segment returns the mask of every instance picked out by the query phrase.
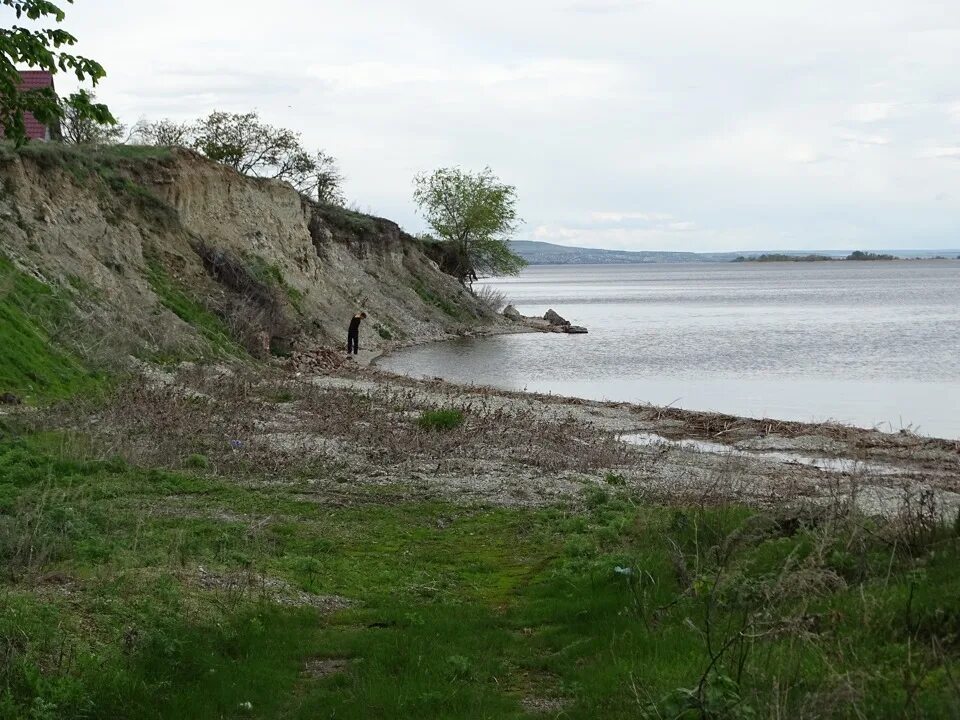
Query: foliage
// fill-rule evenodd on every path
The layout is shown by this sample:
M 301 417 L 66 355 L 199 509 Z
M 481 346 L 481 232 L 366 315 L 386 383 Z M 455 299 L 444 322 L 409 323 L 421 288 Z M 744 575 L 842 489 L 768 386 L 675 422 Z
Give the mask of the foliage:
M 444 431 L 456 429 L 462 425 L 465 419 L 462 411 L 455 409 L 440 409 L 438 410 L 426 410 L 422 412 L 418 420 L 418 425 L 421 429 L 437 431 Z
M 105 105 L 93 102 L 92 96 L 84 91 L 74 94 L 67 103 L 61 104 L 52 88 L 22 91 L 18 65 L 41 69 L 54 73 L 60 71 L 73 73 L 80 80 L 90 80 L 94 86 L 107 74 L 97 61 L 62 50 L 75 45 L 78 39 L 60 27 L 42 27 L 36 30 L 16 25 L 0 28 L 0 122 L 4 135 L 19 146 L 27 141 L 24 118 L 24 113 L 30 113 L 40 122 L 48 126 L 55 126 L 63 120 L 68 109 L 76 118 L 86 118 L 103 125 L 115 124 L 114 119 Z M 44 24 L 63 22 L 66 13 L 56 4 L 48 0 L 0 0 L 0 6 L 12 9 L 18 21 L 23 18 Z
M 262 121 L 256 112 L 238 114 L 222 112 L 215 112 L 197 122 L 193 128 L 193 146 L 212 160 L 223 163 L 246 175 L 286 181 L 303 194 L 316 198 L 319 202 L 340 204 L 344 200 L 341 189 L 342 177 L 332 156 L 320 151 L 312 155 L 303 147 L 300 134 L 288 129 L 274 127 Z M 148 128 L 147 136 L 158 137 L 160 128 Z M 182 140 L 188 136 L 184 131 Z M 174 128 L 163 128 L 170 131 Z
M 63 119 L 61 123 L 61 135 L 63 142 L 76 145 L 99 145 L 114 144 L 120 142 L 124 136 L 126 130 L 125 126 L 114 121 L 105 122 L 94 114 L 87 112 L 84 108 L 85 101 L 79 93 L 75 93 L 62 103 L 63 107 Z M 87 97 L 91 103 L 97 98 L 91 93 Z
M 516 192 L 515 187 L 502 183 L 488 167 L 477 173 L 470 173 L 457 168 L 441 168 L 429 175 L 421 174 L 415 178 L 414 200 L 419 206 L 431 228 L 447 246 L 454 259 L 446 264 L 461 282 L 472 281 L 484 274 L 516 274 L 524 267 L 525 261 L 510 250 L 507 241 L 521 222 L 516 210 Z
M 131 134 L 134 141 L 139 144 L 158 147 L 191 147 L 194 141 L 194 124 L 179 122 L 169 119 L 162 119 L 158 121 L 149 121 L 143 118 L 134 127 Z
M 887 261 L 894 260 L 897 258 L 890 254 L 881 254 L 870 252 L 858 251 L 853 252 L 845 258 L 846 260 L 857 261 Z

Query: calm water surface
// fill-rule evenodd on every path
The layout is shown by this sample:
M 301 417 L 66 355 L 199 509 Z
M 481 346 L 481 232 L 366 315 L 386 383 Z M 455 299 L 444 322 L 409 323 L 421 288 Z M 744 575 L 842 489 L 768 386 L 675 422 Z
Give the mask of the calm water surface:
M 515 278 L 491 280 L 523 314 L 542 315 L 549 307 L 591 331 L 583 336 L 531 334 L 449 342 L 412 348 L 381 359 L 380 365 L 392 371 L 456 381 L 592 398 L 653 403 L 757 417 L 814 421 L 832 419 L 861 426 L 893 430 L 908 428 L 925 435 L 960 438 L 960 261 L 899 262 L 589 266 L 535 266 Z

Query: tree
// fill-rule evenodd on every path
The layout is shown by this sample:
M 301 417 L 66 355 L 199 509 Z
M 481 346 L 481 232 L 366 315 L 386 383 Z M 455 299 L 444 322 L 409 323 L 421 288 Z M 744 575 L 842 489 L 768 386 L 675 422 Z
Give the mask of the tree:
M 63 121 L 68 107 L 79 116 L 107 125 L 116 123 L 106 105 L 93 102 L 93 97 L 81 90 L 67 103 L 61 103 L 52 88 L 22 91 L 18 66 L 43 69 L 53 73 L 60 71 L 71 72 L 80 80 L 90 80 L 94 87 L 106 74 L 104 68 L 94 60 L 66 52 L 62 48 L 74 46 L 78 39 L 59 27 L 45 27 L 34 30 L 14 25 L 9 28 L 0 28 L 0 122 L 5 136 L 19 146 L 28 141 L 23 114 L 30 112 L 39 122 L 52 127 Z M 18 20 L 25 18 L 34 22 L 62 23 L 66 15 L 59 6 L 49 0 L 0 0 L 0 8 L 11 8 Z
M 311 157 L 312 166 L 300 176 L 293 179 L 292 183 L 298 191 L 323 203 L 342 206 L 346 201 L 342 190 L 343 176 L 338 167 L 334 158 L 321 150 Z
M 139 144 L 163 147 L 187 147 L 194 144 L 195 127 L 193 123 L 180 123 L 170 119 L 164 119 L 153 122 L 142 119 L 134 127 L 132 133 L 133 140 Z
M 83 106 L 84 101 L 77 92 L 63 102 L 63 119 L 61 123 L 61 134 L 63 142 L 70 144 L 87 145 L 115 144 L 123 138 L 125 131 L 125 126 L 117 123 L 106 123 L 102 122 L 92 115 L 84 111 Z M 97 97 L 91 92 L 88 96 L 90 103 Z
M 209 158 L 227 165 L 245 175 L 286 181 L 302 193 L 311 195 L 325 202 L 342 202 L 341 186 L 342 178 L 332 157 L 321 151 L 312 156 L 302 145 L 300 134 L 288 129 L 274 127 L 263 122 L 255 112 L 240 114 L 215 112 L 196 123 L 194 147 Z
M 508 248 L 507 240 L 522 222 L 516 211 L 516 187 L 501 183 L 489 167 L 478 173 L 470 173 L 457 168 L 441 168 L 429 175 L 421 174 L 415 178 L 414 200 L 420 207 L 429 225 L 445 245 L 446 268 L 462 282 L 472 281 L 482 274 L 501 275 L 518 273 L 527 263 Z

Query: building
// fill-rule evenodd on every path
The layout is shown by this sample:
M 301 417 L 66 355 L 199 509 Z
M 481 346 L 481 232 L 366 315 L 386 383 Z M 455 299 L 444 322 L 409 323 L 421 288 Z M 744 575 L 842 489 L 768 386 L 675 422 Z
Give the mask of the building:
M 21 80 L 20 91 L 27 91 L 48 88 L 55 88 L 53 74 L 48 71 L 38 70 L 20 71 Z M 31 140 L 49 141 L 60 137 L 60 127 L 49 127 L 36 120 L 31 113 L 26 113 L 24 118 L 27 137 Z

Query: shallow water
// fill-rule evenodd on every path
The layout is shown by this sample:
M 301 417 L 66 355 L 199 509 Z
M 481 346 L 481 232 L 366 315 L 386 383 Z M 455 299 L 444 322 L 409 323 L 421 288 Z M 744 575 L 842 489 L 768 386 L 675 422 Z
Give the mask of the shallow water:
M 520 277 L 489 281 L 504 292 L 523 314 L 541 315 L 551 306 L 567 318 L 590 329 L 590 335 L 514 335 L 420 346 L 396 353 L 379 361 L 385 369 L 413 375 L 590 398 L 642 402 L 750 416 L 805 421 L 831 420 L 888 430 L 907 428 L 926 435 L 960 438 L 960 261 L 910 261 L 902 262 L 584 266 L 540 266 L 528 268 Z
M 739 449 L 729 445 L 693 439 L 671 440 L 653 433 L 632 433 L 619 436 L 621 440 L 633 445 L 674 447 L 727 456 L 751 458 L 765 462 L 785 464 L 799 464 L 817 468 L 826 472 L 857 474 L 884 475 L 902 474 L 905 470 L 893 466 L 864 462 L 854 459 L 813 456 L 781 451 L 753 451 Z

